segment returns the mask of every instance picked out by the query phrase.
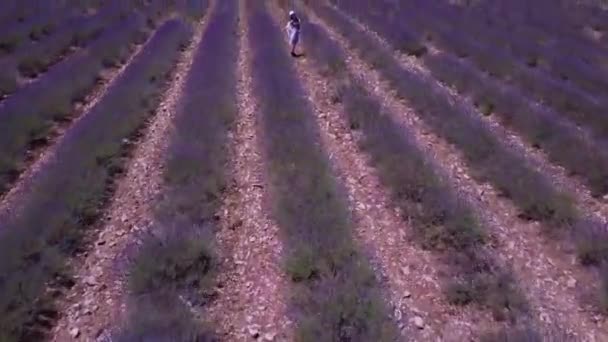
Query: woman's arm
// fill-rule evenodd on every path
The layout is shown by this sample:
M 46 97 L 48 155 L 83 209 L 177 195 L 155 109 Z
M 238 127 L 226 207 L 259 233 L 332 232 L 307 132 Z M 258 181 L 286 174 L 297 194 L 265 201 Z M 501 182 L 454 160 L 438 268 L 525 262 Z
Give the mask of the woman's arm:
M 288 22 L 286 26 L 285 25 L 285 30 L 288 37 L 290 36 L 293 29 L 291 22 Z

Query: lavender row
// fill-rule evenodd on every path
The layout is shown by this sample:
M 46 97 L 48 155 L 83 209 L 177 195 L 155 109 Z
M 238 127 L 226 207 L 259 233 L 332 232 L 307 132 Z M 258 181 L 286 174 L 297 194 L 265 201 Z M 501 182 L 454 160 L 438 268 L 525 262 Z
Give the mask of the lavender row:
M 72 50 L 78 47 L 84 47 L 91 41 L 98 37 L 106 26 L 112 26 L 121 12 L 106 13 L 102 12 L 93 17 L 83 16 L 70 18 L 49 36 L 39 42 L 33 42 L 23 45 L 10 56 L 3 59 L 0 63 L 0 94 L 5 95 L 12 93 L 18 89 L 18 76 L 35 77 L 45 72 L 62 57 L 70 54 Z
M 475 176 L 481 180 L 486 180 L 494 184 L 504 195 L 513 199 L 520 208 L 523 216 L 531 219 L 556 223 L 568 223 L 574 219 L 574 211 L 572 199 L 553 189 L 552 185 L 540 174 L 533 170 L 522 157 L 515 154 L 498 140 L 476 115 L 461 104 L 451 104 L 441 89 L 436 88 L 432 82 L 421 76 L 403 69 L 392 57 L 392 52 L 385 49 L 352 24 L 341 14 L 327 6 L 321 6 L 317 8 L 319 14 L 334 26 L 341 34 L 345 36 L 353 48 L 360 53 L 361 57 L 369 63 L 381 73 L 397 92 L 398 96 L 408 99 L 424 120 L 448 141 L 461 149 L 467 161 L 475 171 Z
M 381 109 L 381 104 L 367 93 L 349 74 L 343 62 L 346 56 L 336 43 L 330 40 L 320 27 L 310 23 L 306 28 L 305 48 L 318 69 L 333 79 L 339 95 L 336 99 L 344 104 L 351 129 L 362 133 L 358 148 L 370 155 L 382 181 L 391 192 L 395 205 L 400 208 L 405 220 L 412 221 L 413 234 L 421 245 L 443 256 L 448 260 L 445 290 L 448 301 L 460 305 L 474 303 L 489 308 L 497 319 L 503 319 L 509 316 L 513 319 L 527 311 L 526 301 L 519 293 L 509 272 L 500 268 L 491 255 L 484 251 L 486 242 L 484 229 L 468 205 L 436 170 L 435 166 L 391 117 Z
M 34 8 L 33 13 L 22 21 L 6 23 L 0 30 L 0 54 L 12 53 L 17 47 L 29 41 L 37 41 L 50 34 L 65 20 L 76 15 L 73 10 L 62 6 L 53 1 L 49 1 L 45 3 L 41 2 L 33 6 Z
M 85 16 L 78 17 L 70 20 L 45 40 L 27 49 L 25 53 L 20 53 L 13 58 L 18 60 L 17 68 L 22 75 L 26 77 L 34 77 L 48 69 L 56 61 L 63 55 L 69 52 L 70 48 L 75 47 L 83 48 L 100 35 L 106 27 L 112 27 L 118 19 L 126 17 L 126 13 L 110 8 L 110 10 L 103 10 L 93 17 Z
M 567 15 L 573 17 L 582 25 L 586 25 L 598 31 L 608 31 L 608 10 L 605 6 L 601 7 L 601 1 L 594 1 L 597 3 L 593 4 L 591 3 L 595 0 L 591 0 L 586 3 L 571 4 L 568 0 L 564 2 L 567 7 Z
M 88 49 L 57 65 L 37 81 L 7 99 L 0 108 L 0 119 L 3 123 L 0 127 L 0 191 L 5 191 L 9 183 L 17 176 L 20 171 L 28 149 L 33 145 L 44 144 L 54 121 L 68 120 L 73 110 L 73 104 L 84 99 L 88 93 L 96 84 L 104 67 L 116 66 L 124 62 L 129 54 L 133 43 L 142 42 L 145 37 L 143 18 L 135 15 L 126 18 L 120 23 L 106 30 Z
M 22 214 L 1 224 L 0 243 L 0 341 L 40 340 L 40 324 L 54 316 L 53 297 L 45 288 L 55 289 L 55 293 L 72 281 L 65 263 L 78 248 L 80 239 L 85 229 L 95 221 L 111 193 L 113 177 L 122 171 L 129 147 L 129 139 L 133 138 L 154 111 L 167 77 L 176 61 L 180 47 L 184 45 L 191 34 L 181 22 L 173 20 L 161 27 L 143 51 L 90 114 L 69 132 L 58 148 L 57 159 L 36 182 L 34 190 L 25 201 Z
M 520 28 L 511 26 L 501 27 L 493 21 L 488 25 L 479 20 L 477 16 L 467 16 L 465 12 L 453 13 L 440 6 L 426 3 L 420 6 L 410 7 L 410 11 L 403 12 L 412 14 L 416 13 L 435 22 L 435 25 L 442 25 L 449 32 L 462 34 L 464 40 L 463 30 L 470 36 L 475 38 L 477 44 L 482 44 L 520 61 L 524 61 L 529 65 L 544 71 L 549 74 L 555 79 L 565 83 L 574 85 L 600 99 L 604 99 L 608 91 L 608 82 L 606 78 L 608 71 L 602 71 L 600 67 L 590 65 L 586 62 L 576 57 L 586 50 L 571 44 L 559 49 L 547 43 L 543 45 L 538 43 L 539 39 L 547 39 L 542 37 L 533 40 L 534 30 L 524 25 Z M 418 11 L 423 10 L 424 15 Z M 571 51 L 577 51 L 576 55 Z
M 608 9 L 602 8 L 598 3 L 594 5 L 590 3 L 576 2 L 575 3 L 565 0 L 561 1 L 560 8 L 564 14 L 564 16 L 570 19 L 575 25 L 574 27 L 579 30 L 589 27 L 595 30 L 600 31 L 608 30 Z M 551 0 L 546 2 L 551 5 Z
M 21 6 L 18 5 L 17 0 L 7 0 L 0 3 L 0 27 L 4 28 L 16 21 L 17 21 L 20 16 L 19 10 Z
M 596 64 L 608 51 L 584 33 L 583 25 L 593 24 L 587 21 L 594 17 L 587 15 L 584 24 L 576 21 L 572 14 L 580 7 L 566 2 L 558 3 L 554 1 L 537 1 L 533 2 L 519 1 L 495 1 L 491 3 L 482 3 L 478 6 L 472 6 L 459 11 L 457 6 L 449 6 L 445 8 L 457 15 L 470 18 L 483 18 L 482 22 L 486 22 L 490 29 L 503 31 L 520 38 L 524 36 L 523 40 L 533 41 L 541 45 L 554 47 L 561 53 L 570 54 L 573 49 L 577 51 L 576 58 L 584 60 L 593 60 Z
M 522 1 L 495 1 L 491 5 L 485 4 L 470 11 L 473 16 L 480 16 L 484 18 L 495 18 L 492 24 L 509 30 L 514 29 L 516 33 L 521 28 L 526 28 L 532 35 L 527 38 L 537 40 L 543 44 L 556 45 L 559 49 L 562 42 L 568 44 L 577 50 L 577 55 L 581 54 L 588 57 L 596 57 L 605 56 L 608 51 L 583 32 L 586 26 L 599 29 L 606 25 L 596 14 L 600 12 L 580 12 L 583 7 L 567 1 L 560 3 L 550 0 L 532 2 Z M 569 53 L 573 50 L 562 50 L 562 52 Z
M 579 133 L 561 121 L 558 114 L 534 105 L 529 102 L 521 92 L 504 88 L 492 81 L 480 76 L 477 71 L 453 57 L 444 55 L 435 55 L 425 57 L 424 61 L 435 77 L 454 87 L 460 92 L 470 96 L 478 106 L 487 114 L 494 113 L 500 117 L 503 124 L 513 128 L 523 136 L 531 145 L 544 150 L 552 161 L 563 166 L 573 174 L 581 176 L 585 181 L 595 196 L 602 196 L 608 192 L 608 156 L 599 145 L 589 143 Z
M 607 79 L 608 71 L 604 62 L 608 56 L 608 52 L 598 44 L 591 46 L 584 44 L 580 38 L 568 39 L 562 35 L 549 38 L 542 37 L 542 45 L 528 38 L 529 29 L 518 32 L 510 25 L 505 28 L 498 28 L 497 34 L 482 38 L 489 44 L 498 39 L 509 39 L 509 49 L 517 58 L 530 60 L 534 59 L 539 61 L 539 67 L 557 78 L 572 84 L 598 97 L 605 99 L 608 92 L 608 83 Z M 479 32 L 490 33 L 490 29 Z M 519 38 L 513 40 L 514 36 Z
M 204 15 L 205 11 L 209 4 L 209 0 L 177 0 L 176 5 L 177 9 L 182 13 L 184 17 L 193 19 L 194 20 L 199 20 Z
M 530 69 L 521 67 L 508 56 L 487 49 L 448 29 L 442 29 L 428 28 L 438 33 L 433 37 L 444 47 L 460 56 L 470 55 L 472 61 L 492 74 L 506 79 L 532 94 L 540 101 L 551 104 L 553 108 L 568 113 L 576 122 L 581 123 L 593 130 L 597 133 L 598 139 L 604 139 L 608 129 L 608 118 L 603 113 L 603 107 L 592 100 L 586 100 L 585 95 L 571 90 L 534 73 Z M 400 26 L 426 28 L 435 21 L 427 16 L 418 16 L 405 14 L 406 20 L 395 21 L 389 18 L 375 22 L 374 28 L 383 36 L 387 37 L 393 26 Z M 584 163 L 590 169 L 586 169 L 581 166 L 574 166 L 577 162 L 572 161 L 570 157 L 563 156 L 566 164 L 575 168 L 575 172 L 586 175 L 593 187 L 599 193 L 604 191 L 597 173 L 602 170 L 602 162 L 598 161 L 600 166 Z M 545 136 L 538 136 L 533 133 L 543 129 L 563 132 L 559 139 L 580 140 L 580 137 L 569 138 L 573 133 L 567 133 L 559 122 L 555 122 L 551 119 L 538 119 L 544 122 L 550 121 L 547 127 L 525 127 L 533 130 L 532 134 L 534 139 L 550 138 Z M 480 81 L 480 77 L 468 69 L 465 76 L 458 63 L 453 62 L 449 64 L 457 68 L 450 70 L 444 66 L 442 70 L 453 73 L 452 79 L 459 73 L 463 78 L 459 83 L 465 83 L 471 88 L 475 87 L 476 82 L 470 82 L 470 78 Z M 480 102 L 486 106 L 485 110 L 489 110 L 496 105 L 491 103 L 487 98 L 480 98 L 489 94 L 479 94 Z M 386 10 L 398 10 L 410 13 L 407 9 L 394 7 Z M 441 67 L 440 63 L 430 63 L 429 66 Z M 585 145 L 581 140 L 574 145 L 578 147 Z M 432 61 L 438 57 L 430 57 L 425 60 Z M 526 102 L 523 97 L 517 101 L 522 103 Z M 559 126 L 560 128 L 547 128 L 550 126 Z M 480 83 L 478 87 L 479 91 L 483 90 Z M 517 108 L 521 109 L 524 104 L 519 104 Z M 529 113 L 531 109 L 527 108 L 525 112 Z M 533 112 L 542 111 L 534 108 Z M 591 161 L 596 158 L 586 158 Z
M 274 25 L 262 2 L 249 1 L 247 7 L 253 78 L 254 95 L 260 100 L 260 122 L 269 186 L 269 195 L 274 217 L 280 228 L 286 251 L 286 270 L 292 281 L 293 300 L 291 304 L 293 315 L 292 319 L 296 322 L 296 339 L 316 341 L 345 340 L 391 340 L 395 338 L 396 330 L 389 320 L 387 310 L 378 292 L 375 277 L 370 267 L 356 249 L 351 236 L 352 223 L 349 218 L 344 191 L 333 176 L 326 153 L 318 143 L 319 133 L 310 106 L 305 97 L 288 54 L 281 28 Z
M 409 25 L 418 29 L 431 27 L 439 25 L 445 32 L 450 32 L 452 36 L 460 40 L 467 40 L 467 36 L 475 37 L 476 43 L 480 41 L 487 45 L 499 48 L 503 54 L 514 54 L 532 65 L 540 60 L 536 53 L 530 53 L 547 47 L 538 43 L 549 44 L 544 40 L 556 41 L 552 38 L 547 38 L 529 26 L 511 26 L 507 23 L 501 23 L 497 13 L 495 19 L 488 14 L 462 10 L 454 6 L 445 6 L 428 3 L 414 3 L 407 5 L 401 2 L 399 12 L 407 16 L 407 20 L 401 20 L 400 24 L 405 25 L 406 21 L 415 21 L 417 25 Z M 506 16 L 510 13 L 520 13 L 512 9 L 516 8 L 513 3 L 510 8 L 503 13 L 499 12 L 502 16 Z M 459 47 L 466 54 L 467 45 Z M 488 16 L 487 20 L 477 20 Z M 399 5 L 392 4 L 393 8 Z M 465 29 L 466 35 L 462 34 Z M 515 37 L 526 37 L 521 39 Z M 430 22 L 435 22 L 432 26 Z
M 400 95 L 408 99 L 420 108 L 420 112 L 438 115 L 437 117 L 428 121 L 453 143 L 460 146 L 470 164 L 477 168 L 477 176 L 490 181 L 509 198 L 510 196 L 522 210 L 522 217 L 543 221 L 553 230 L 558 229 L 570 236 L 577 245 L 577 252 L 580 262 L 586 265 L 602 265 L 608 258 L 608 239 L 601 224 L 585 219 L 574 208 L 571 200 L 567 196 L 552 189 L 550 185 L 543 177 L 526 166 L 523 160 L 511 154 L 506 147 L 501 146 L 480 123 L 463 121 L 467 115 L 462 109 L 440 101 L 441 96 L 437 94 L 432 98 L 425 98 L 433 91 L 425 90 L 419 79 L 414 81 L 413 75 L 408 76 L 395 65 L 388 66 L 392 61 L 381 52 L 374 54 L 368 54 L 369 60 L 379 66 L 384 75 L 395 87 Z M 604 280 L 599 297 L 599 305 L 605 308 L 608 289 L 608 275 L 603 274 Z M 332 13 L 334 20 L 346 35 L 349 29 L 348 23 L 336 13 Z M 365 43 L 361 38 L 357 45 L 362 52 L 381 48 L 369 42 Z M 448 113 L 444 118 L 433 112 L 434 109 Z M 355 32 L 350 40 L 357 42 Z M 443 65 L 447 69 L 454 69 Z M 538 122 L 534 127 L 539 127 Z M 469 120 L 475 120 L 471 116 Z
M 213 246 L 218 226 L 217 214 L 221 208 L 228 183 L 227 174 L 229 170 L 228 136 L 237 114 L 236 99 L 236 67 L 238 48 L 238 37 L 234 32 L 237 26 L 237 0 L 228 0 L 217 3 L 194 58 L 171 136 L 163 178 L 164 186 L 155 208 L 155 233 L 146 239 L 131 268 L 129 276 L 130 303 L 128 309 L 130 318 L 119 334 L 117 341 L 146 340 L 153 337 L 169 341 L 185 341 L 214 340 L 212 331 L 197 323 L 197 318 L 192 316 L 180 297 L 196 307 L 199 312 L 203 311 L 213 285 L 213 275 L 218 273 L 218 264 Z
M 539 107 L 531 105 L 520 92 L 510 90 L 482 77 L 478 73 L 459 60 L 443 55 L 424 56 L 424 62 L 436 77 L 456 87 L 459 91 L 471 96 L 487 113 L 494 112 L 500 115 L 506 125 L 511 126 L 521 133 L 531 144 L 545 150 L 553 161 L 564 166 L 570 171 L 583 177 L 595 196 L 601 196 L 608 192 L 608 157 L 600 148 L 587 142 L 575 131 L 557 119 L 557 113 L 548 112 Z M 399 48 L 391 38 L 390 33 L 393 27 L 405 26 L 388 18 L 373 14 L 396 9 L 379 7 L 378 12 L 368 11 L 358 16 L 379 31 L 392 45 L 395 50 Z M 341 6 L 344 10 L 351 12 L 353 8 L 358 8 L 350 1 L 351 7 Z M 445 39 L 453 44 L 460 42 L 456 39 Z M 424 20 L 431 21 L 421 16 L 417 22 Z M 413 25 L 411 21 L 406 20 L 407 25 Z M 417 20 L 406 15 L 407 19 Z M 482 52 L 481 56 L 490 55 Z
M 341 32 L 364 59 L 374 66 L 392 86 L 399 96 L 408 100 L 426 122 L 451 143 L 459 148 L 473 171 L 473 176 L 479 180 L 489 182 L 506 197 L 511 199 L 519 208 L 521 218 L 543 222 L 547 229 L 563 234 L 564 238 L 571 238 L 577 245 L 577 254 L 582 264 L 601 265 L 608 260 L 608 238 L 601 224 L 583 217 L 576 209 L 571 196 L 555 189 L 543 175 L 536 171 L 520 156 L 515 154 L 504 144 L 494 137 L 489 128 L 473 113 L 458 103 L 450 103 L 445 97 L 445 93 L 420 76 L 402 69 L 396 61 L 390 57 L 391 53 L 369 38 L 365 37 L 365 33 L 356 28 L 341 14 L 327 6 L 318 6 L 316 11 Z M 606 278 L 605 293 L 601 296 L 608 296 L 608 274 Z
M 131 6 L 135 9 L 147 13 L 148 25 L 152 28 L 156 27 L 160 23 L 168 16 L 172 15 L 174 13 L 180 14 L 180 2 L 185 0 L 151 0 L 143 2 L 137 1 L 133 1 Z M 201 6 L 203 6 L 207 4 L 209 0 L 189 0 L 193 2 L 199 1 Z M 191 17 L 191 19 L 196 19 L 195 17 Z
M 364 19 L 367 21 L 373 21 L 373 26 L 386 26 L 387 23 L 391 23 L 399 19 L 400 13 L 394 10 L 389 2 L 377 1 L 370 5 L 362 1 L 335 0 L 334 2 L 355 18 L 360 19 Z M 427 49 L 423 42 L 415 31 L 409 29 L 403 25 L 391 25 L 384 30 L 385 38 L 394 43 L 396 48 L 400 51 L 409 55 L 418 56 L 424 55 Z
M 604 114 L 605 101 L 598 102 L 586 94 L 555 80 L 550 80 L 531 68 L 521 65 L 510 55 L 480 45 L 461 35 L 455 35 L 449 28 L 438 28 L 442 24 L 437 22 L 435 31 L 437 42 L 447 50 L 452 51 L 461 56 L 469 56 L 474 63 L 494 76 L 498 77 L 516 85 L 541 102 L 549 105 L 560 113 L 565 114 L 575 122 L 591 130 L 599 140 L 604 140 L 608 131 L 608 119 Z M 432 25 L 432 19 L 428 17 L 424 20 L 418 20 L 414 17 L 410 17 L 413 21 L 411 25 L 419 26 Z M 537 60 L 528 60 L 528 64 L 533 67 L 539 63 Z
M 0 98 L 15 92 L 19 89 L 18 78 L 22 75 L 28 77 L 33 77 L 40 73 L 44 72 L 64 54 L 68 54 L 73 47 L 82 47 L 98 36 L 102 29 L 109 25 L 116 25 L 112 23 L 118 18 L 123 18 L 138 11 L 150 16 L 150 6 L 138 6 L 132 1 L 111 0 L 104 2 L 102 7 L 97 10 L 97 14 L 91 17 L 87 14 L 82 14 L 63 20 L 60 26 L 41 41 L 31 41 L 16 48 L 10 56 L 4 56 L 0 62 Z M 163 15 L 166 13 L 162 9 L 168 8 L 167 3 L 156 11 L 155 15 Z M 49 14 L 34 6 L 37 12 L 41 12 L 48 16 Z M 154 26 L 154 19 L 150 26 Z
M 32 17 L 40 13 L 47 13 L 48 15 L 50 9 L 61 9 L 70 10 L 74 13 L 78 12 L 82 13 L 82 8 L 74 8 L 70 2 L 60 0 L 51 2 L 43 0 L 3 0 L 0 4 L 0 28 L 5 29 L 10 28 L 12 25 L 27 22 Z

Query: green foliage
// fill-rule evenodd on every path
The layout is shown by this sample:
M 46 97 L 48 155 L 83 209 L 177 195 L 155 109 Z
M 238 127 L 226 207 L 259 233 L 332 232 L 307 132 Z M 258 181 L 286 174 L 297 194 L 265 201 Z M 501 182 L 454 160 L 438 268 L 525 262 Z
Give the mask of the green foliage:
M 130 289 L 136 295 L 166 290 L 166 287 L 186 288 L 194 288 L 201 287 L 211 271 L 213 263 L 213 258 L 209 247 L 204 239 L 190 236 L 184 233 L 179 234 L 173 233 L 171 237 L 160 239 L 153 237 L 144 242 L 144 247 L 134 263 L 129 276 Z
M 287 272 L 291 279 L 295 282 L 299 282 L 313 278 L 319 271 L 315 264 L 315 256 L 312 250 L 304 248 L 300 248 L 289 256 L 285 267 Z
M 2 65 L 1 68 L 2 72 L 0 72 L 0 96 L 9 94 L 14 92 L 18 87 L 16 71 L 12 65 Z
M 186 304 L 173 294 L 165 293 L 156 293 L 151 295 L 140 296 L 131 300 L 129 307 L 128 320 L 123 326 L 120 332 L 112 339 L 118 342 L 148 341 L 169 342 L 177 341 L 182 342 L 209 342 L 217 340 L 208 333 L 208 329 L 192 316 Z

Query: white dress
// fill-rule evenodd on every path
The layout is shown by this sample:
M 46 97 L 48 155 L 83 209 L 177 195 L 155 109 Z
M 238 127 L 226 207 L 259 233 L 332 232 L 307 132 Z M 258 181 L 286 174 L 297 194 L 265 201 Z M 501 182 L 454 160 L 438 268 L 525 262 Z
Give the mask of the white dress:
M 300 34 L 300 30 L 292 24 L 291 20 L 287 25 L 286 29 L 288 36 L 289 41 L 291 45 L 294 45 L 298 43 Z

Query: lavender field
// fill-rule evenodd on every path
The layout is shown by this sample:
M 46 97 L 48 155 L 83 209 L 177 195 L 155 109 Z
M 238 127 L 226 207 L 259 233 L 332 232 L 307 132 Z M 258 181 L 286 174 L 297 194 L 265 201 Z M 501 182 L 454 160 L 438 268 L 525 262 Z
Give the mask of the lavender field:
M 602 1 L 526 0 L 145 0 L 4 0 L 0 5 L 0 341 L 570 341 L 608 341 L 608 4 Z M 292 57 L 285 29 L 290 11 L 295 10 L 302 24 L 301 41 Z

